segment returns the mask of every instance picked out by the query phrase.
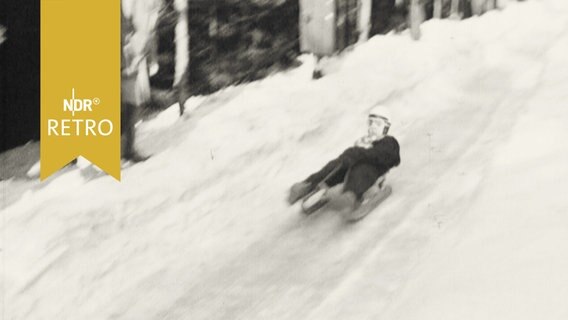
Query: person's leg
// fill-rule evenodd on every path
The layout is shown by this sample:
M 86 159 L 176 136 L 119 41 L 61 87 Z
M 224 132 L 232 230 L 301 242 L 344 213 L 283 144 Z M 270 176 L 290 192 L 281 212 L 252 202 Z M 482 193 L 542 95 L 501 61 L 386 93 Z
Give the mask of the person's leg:
M 323 182 L 329 187 L 331 187 L 343 182 L 345 179 L 345 175 L 347 172 L 347 168 L 344 167 L 342 162 L 338 159 L 334 159 L 326 164 L 322 169 L 315 173 L 309 176 L 305 181 L 310 183 L 311 186 L 314 187 Z
M 295 184 L 291 187 L 288 199 L 288 203 L 292 204 L 309 194 L 310 192 L 314 191 L 319 184 L 324 183 L 329 187 L 336 185 L 343 182 L 347 169 L 343 167 L 342 163 L 339 159 L 335 159 L 326 164 L 321 170 L 311 175 L 303 181 Z
M 141 156 L 136 150 L 135 145 L 135 130 L 134 126 L 136 121 L 136 107 L 132 104 L 123 102 L 121 105 L 121 134 L 123 143 L 122 144 L 122 159 L 129 160 L 135 162 L 145 161 L 148 157 Z
M 371 165 L 365 164 L 360 164 L 352 167 L 350 171 L 347 175 L 344 190 L 344 192 L 352 192 L 356 196 L 357 200 L 361 200 L 365 192 L 372 186 L 373 186 L 382 173 Z

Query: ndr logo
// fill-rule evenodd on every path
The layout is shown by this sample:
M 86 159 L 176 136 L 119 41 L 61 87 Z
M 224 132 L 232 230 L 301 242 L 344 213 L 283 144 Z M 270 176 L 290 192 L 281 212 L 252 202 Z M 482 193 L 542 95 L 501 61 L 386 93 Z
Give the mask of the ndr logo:
M 75 118 L 71 119 L 67 118 L 63 119 L 47 119 L 47 130 L 48 136 L 108 136 L 112 134 L 114 129 L 113 122 L 109 119 L 104 119 L 96 120 L 89 117 L 89 113 L 84 117 Z M 75 117 L 75 112 L 92 112 L 93 111 L 92 107 L 100 104 L 100 99 L 96 98 L 92 99 L 79 99 L 75 97 L 75 90 L 73 87 L 71 99 L 64 99 L 63 106 L 64 112 L 71 112 Z
M 92 107 L 100 104 L 100 98 L 88 99 L 81 99 L 75 98 L 75 90 L 73 87 L 72 91 L 72 95 L 71 99 L 64 99 L 64 105 L 63 107 L 64 111 L 69 111 L 73 113 L 73 117 L 75 112 L 81 112 L 86 111 L 93 112 Z

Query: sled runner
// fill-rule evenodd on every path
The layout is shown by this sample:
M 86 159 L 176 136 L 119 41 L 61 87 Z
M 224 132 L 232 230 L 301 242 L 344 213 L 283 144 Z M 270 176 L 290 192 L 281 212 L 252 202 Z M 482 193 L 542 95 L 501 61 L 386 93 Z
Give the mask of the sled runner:
M 387 198 L 389 197 L 392 192 L 392 188 L 389 186 L 385 186 L 386 174 L 377 179 L 376 185 L 366 192 L 362 201 L 356 208 L 345 213 L 345 219 L 350 222 L 354 222 L 363 218 L 371 212 Z M 338 167 L 331 172 L 326 178 L 323 183 L 321 183 L 312 191 L 302 198 L 302 202 L 301 207 L 304 214 L 309 215 L 319 210 L 329 203 L 334 198 L 327 192 L 331 189 L 324 183 L 333 176 L 342 168 Z
M 376 193 L 368 198 L 364 199 L 362 204 L 358 208 L 353 211 L 347 212 L 345 216 L 346 221 L 350 222 L 354 222 L 358 221 L 362 219 L 370 213 L 381 204 L 384 200 L 390 196 L 392 192 L 392 188 L 389 186 L 385 186 Z
M 342 168 L 341 166 L 337 166 L 334 170 L 330 172 L 322 182 L 312 191 L 302 198 L 302 202 L 301 207 L 303 212 L 308 215 L 320 209 L 328 203 L 330 199 L 328 195 L 329 187 L 325 182 L 338 173 Z

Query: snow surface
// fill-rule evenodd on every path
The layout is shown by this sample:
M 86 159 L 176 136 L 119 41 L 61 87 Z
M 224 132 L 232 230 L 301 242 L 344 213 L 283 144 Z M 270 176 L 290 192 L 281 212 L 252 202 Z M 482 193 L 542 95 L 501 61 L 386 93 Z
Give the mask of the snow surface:
M 463 21 L 429 21 L 423 25 L 423 39 L 414 43 L 407 34 L 376 37 L 329 62 L 325 78 L 311 81 L 312 61 L 308 56 L 301 67 L 251 84 L 233 87 L 206 98 L 198 98 L 190 103 L 199 104 L 189 117 L 175 120 L 174 109 L 139 127 L 141 151 L 154 155 L 147 161 L 125 169 L 121 183 L 105 176 L 88 179 L 82 170 L 69 168 L 41 185 L 33 184 L 16 201 L 11 193 L 22 189 L 22 181 L 11 180 L 2 182 L 2 267 L 3 319 L 516 319 L 568 319 L 568 201 L 563 197 L 568 187 L 568 110 L 564 104 L 568 97 L 568 1 L 545 0 L 510 4 L 506 9 Z M 347 224 L 333 210 L 306 217 L 284 203 L 288 187 L 320 167 L 365 132 L 366 112 L 376 103 L 388 104 L 395 120 L 391 132 L 400 140 L 402 163 L 387 178 L 394 192 L 378 209 L 357 224 Z

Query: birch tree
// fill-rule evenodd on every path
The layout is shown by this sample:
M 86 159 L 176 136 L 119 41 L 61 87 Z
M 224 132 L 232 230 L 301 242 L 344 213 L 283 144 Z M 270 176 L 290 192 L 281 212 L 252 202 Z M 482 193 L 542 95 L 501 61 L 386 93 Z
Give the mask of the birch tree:
M 434 0 L 433 17 L 436 19 L 441 19 L 442 17 L 443 1 L 441 0 Z
M 188 26 L 188 0 L 175 0 L 174 7 L 178 14 L 175 30 L 175 68 L 174 85 L 178 84 L 189 63 L 189 50 L 190 40 Z
M 178 14 L 175 30 L 175 65 L 174 86 L 178 93 L 178 100 L 180 108 L 180 115 L 184 113 L 184 105 L 187 98 L 186 94 L 184 94 L 186 88 L 182 88 L 190 81 L 187 78 L 189 73 L 190 53 L 190 41 L 188 21 L 188 0 L 174 0 L 174 7 Z
M 487 0 L 471 0 L 471 4 L 472 14 L 475 15 L 480 15 L 484 13 Z
M 462 16 L 459 10 L 459 8 L 460 0 L 451 0 L 450 19 L 460 20 Z
M 422 2 L 419 0 L 411 0 L 410 4 L 409 17 L 409 21 L 411 37 L 415 40 L 419 40 L 421 37 L 420 25 L 424 19 L 424 10 Z
M 359 37 L 358 42 L 364 42 L 368 40 L 371 27 L 371 19 L 372 11 L 371 13 L 372 5 L 372 0 L 360 0 L 358 3 L 359 8 L 358 13 L 359 13 L 358 18 L 358 25 Z

